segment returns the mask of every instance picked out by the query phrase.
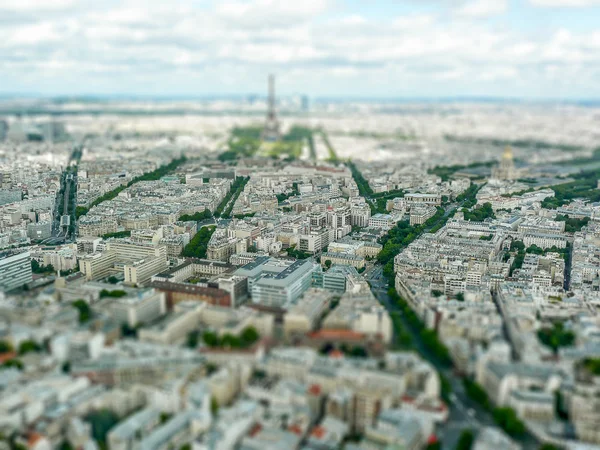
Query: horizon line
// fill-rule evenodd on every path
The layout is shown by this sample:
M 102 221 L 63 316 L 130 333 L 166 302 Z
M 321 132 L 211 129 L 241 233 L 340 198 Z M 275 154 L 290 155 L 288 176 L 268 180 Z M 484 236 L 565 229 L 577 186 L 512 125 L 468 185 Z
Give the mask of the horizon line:
M 486 95 L 467 94 L 463 95 L 424 96 L 394 96 L 386 97 L 374 95 L 352 96 L 342 95 L 318 96 L 296 93 L 297 94 L 278 95 L 279 99 L 290 99 L 296 97 L 308 97 L 311 102 L 321 103 L 368 102 L 393 103 L 422 102 L 466 102 L 470 101 L 478 103 L 488 102 L 493 103 L 558 103 L 581 104 L 600 104 L 600 97 L 594 98 L 569 97 L 565 98 L 549 97 L 534 97 Z M 190 95 L 180 94 L 157 95 L 153 94 L 51 94 L 27 93 L 14 93 L 0 92 L 0 100 L 34 100 L 59 102 L 79 100 L 88 101 L 121 101 L 125 100 L 136 101 L 204 101 L 227 100 L 244 100 L 255 99 L 266 100 L 268 96 L 254 93 Z

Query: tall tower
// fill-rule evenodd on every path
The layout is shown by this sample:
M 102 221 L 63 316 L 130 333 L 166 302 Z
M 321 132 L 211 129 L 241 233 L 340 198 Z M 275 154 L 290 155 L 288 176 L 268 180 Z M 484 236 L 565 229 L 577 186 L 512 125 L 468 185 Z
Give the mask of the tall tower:
M 265 127 L 263 131 L 263 140 L 268 141 L 278 141 L 280 137 L 279 124 L 276 116 L 275 103 L 275 79 L 274 75 L 270 74 L 268 78 L 268 110 L 266 120 Z

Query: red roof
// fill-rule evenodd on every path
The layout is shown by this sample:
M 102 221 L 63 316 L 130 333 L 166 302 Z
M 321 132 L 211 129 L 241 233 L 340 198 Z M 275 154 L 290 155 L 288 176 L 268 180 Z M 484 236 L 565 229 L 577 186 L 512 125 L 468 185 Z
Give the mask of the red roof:
M 43 438 L 43 436 L 42 435 L 38 433 L 32 432 L 28 437 L 28 447 L 31 448 L 35 446 L 37 442 Z
M 342 358 L 344 357 L 344 353 L 339 350 L 335 349 L 329 352 L 329 357 L 337 359 Z
M 436 406 L 422 405 L 419 406 L 418 409 L 423 411 L 434 412 L 442 412 L 447 410 L 447 408 L 445 404 L 444 403 L 440 403 L 440 404 Z
M 294 424 L 288 427 L 288 431 L 289 431 L 297 435 L 302 435 L 302 429 L 296 424 Z
M 428 439 L 427 444 L 428 442 L 428 446 L 429 445 L 437 443 L 438 440 L 434 433 Z
M 261 424 L 257 423 L 252 427 L 252 428 L 249 433 L 249 436 L 252 437 L 256 436 L 262 429 L 262 428 Z
M 312 430 L 311 435 L 319 439 L 324 438 L 322 437 L 326 434 L 326 430 L 324 427 L 320 426 L 317 426 Z
M 320 385 L 316 384 L 312 384 L 309 388 L 309 393 L 313 395 L 317 396 L 321 394 L 321 389 Z
M 0 364 L 4 363 L 7 361 L 14 359 L 17 355 L 15 352 L 6 352 L 0 354 Z
M 325 329 L 315 332 L 310 333 L 307 335 L 311 338 L 330 339 L 352 339 L 361 340 L 365 337 L 363 334 L 351 330 L 341 329 Z

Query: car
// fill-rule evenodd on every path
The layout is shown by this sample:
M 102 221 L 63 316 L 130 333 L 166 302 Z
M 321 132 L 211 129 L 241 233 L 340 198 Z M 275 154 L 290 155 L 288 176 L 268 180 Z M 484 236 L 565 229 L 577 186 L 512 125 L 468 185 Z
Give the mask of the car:
M 452 393 L 450 395 L 450 399 L 452 402 L 456 402 L 457 398 L 456 394 Z
M 475 410 L 472 408 L 471 408 L 467 410 L 467 414 L 472 418 L 474 418 L 476 414 Z

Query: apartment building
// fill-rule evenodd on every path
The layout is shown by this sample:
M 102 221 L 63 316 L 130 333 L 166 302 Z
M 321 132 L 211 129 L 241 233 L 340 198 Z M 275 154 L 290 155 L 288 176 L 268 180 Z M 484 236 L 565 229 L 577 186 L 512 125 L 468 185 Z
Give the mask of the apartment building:
M 130 293 L 123 297 L 115 299 L 109 306 L 110 311 L 114 318 L 120 323 L 125 323 L 132 327 L 134 327 L 141 323 L 147 323 L 156 319 L 166 313 L 167 309 L 165 294 L 154 289 L 150 288 Z
M 17 253 L 5 252 L 0 254 L 0 291 L 6 292 L 20 287 L 32 281 L 32 277 L 31 258 L 30 253 L 26 251 L 26 252 Z

